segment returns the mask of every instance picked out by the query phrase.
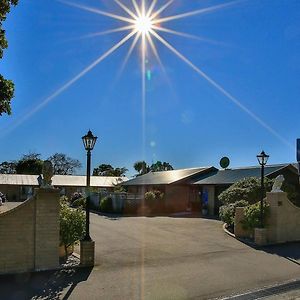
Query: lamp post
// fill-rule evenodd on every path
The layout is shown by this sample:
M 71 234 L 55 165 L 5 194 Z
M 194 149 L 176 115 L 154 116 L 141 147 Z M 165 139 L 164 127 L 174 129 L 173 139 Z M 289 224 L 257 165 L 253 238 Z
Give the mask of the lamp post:
M 91 241 L 89 226 L 90 224 L 90 183 L 91 163 L 91 152 L 93 149 L 97 140 L 97 137 L 93 135 L 91 131 L 89 130 L 87 134 L 88 135 L 83 136 L 82 138 L 85 149 L 87 152 L 87 167 L 86 186 L 87 190 L 86 207 L 86 232 L 85 236 L 83 240 L 86 241 Z
M 264 193 L 264 168 L 267 163 L 268 159 L 269 159 L 269 155 L 267 155 L 263 150 L 257 157 L 259 163 L 261 167 L 261 193 L 260 210 L 260 227 L 262 228 L 264 227 L 263 220 L 263 211 Z

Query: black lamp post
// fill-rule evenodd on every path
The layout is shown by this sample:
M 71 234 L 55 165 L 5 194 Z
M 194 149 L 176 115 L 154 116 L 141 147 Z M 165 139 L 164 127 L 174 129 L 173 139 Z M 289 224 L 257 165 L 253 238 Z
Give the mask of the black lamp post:
M 90 183 L 91 163 L 91 152 L 93 149 L 97 140 L 97 137 L 93 135 L 91 131 L 89 129 L 89 132 L 84 136 L 82 138 L 85 149 L 87 152 L 87 170 L 86 185 L 87 189 L 86 208 L 86 233 L 84 239 L 84 241 L 91 241 L 89 226 L 90 224 Z
M 263 210 L 264 192 L 264 168 L 267 163 L 268 159 L 269 159 L 269 155 L 268 155 L 263 151 L 262 150 L 261 154 L 257 155 L 257 157 L 258 161 L 261 166 L 261 193 L 260 210 L 260 225 L 262 229 L 264 227 L 263 220 Z

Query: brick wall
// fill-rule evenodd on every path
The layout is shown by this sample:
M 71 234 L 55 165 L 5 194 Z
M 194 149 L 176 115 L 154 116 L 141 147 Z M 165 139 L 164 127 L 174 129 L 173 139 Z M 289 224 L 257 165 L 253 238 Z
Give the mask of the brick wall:
M 266 225 L 264 231 L 260 231 L 256 230 L 255 233 L 259 234 L 260 239 L 265 239 L 265 244 L 273 244 L 296 241 L 300 241 L 300 208 L 295 206 L 288 198 L 286 192 L 269 192 L 265 200 L 270 206 L 270 212 L 266 222 Z M 242 222 L 244 219 L 244 208 L 236 208 L 235 221 L 235 233 L 236 237 L 249 237 L 254 234 L 250 231 L 245 231 L 242 226 Z M 258 238 L 254 236 L 256 240 Z
M 59 243 L 59 191 L 51 189 L 37 189 L 34 197 L 24 202 L 15 208 L 0 214 L 0 274 L 24 272 L 36 270 L 52 269 L 58 267 L 59 261 L 58 249 Z

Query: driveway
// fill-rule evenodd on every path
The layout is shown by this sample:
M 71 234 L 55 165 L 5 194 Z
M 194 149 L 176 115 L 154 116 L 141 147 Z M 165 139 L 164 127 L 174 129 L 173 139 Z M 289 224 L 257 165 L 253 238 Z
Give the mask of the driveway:
M 43 279 L 35 280 L 35 286 L 41 285 L 40 290 L 47 277 L 48 284 L 43 287 L 43 293 L 33 289 L 27 296 L 39 298 L 47 297 L 47 290 L 57 297 L 73 299 L 198 299 L 208 299 L 236 294 L 259 288 L 300 278 L 300 243 L 257 250 L 242 243 L 225 234 L 222 229 L 222 223 L 218 221 L 196 218 L 172 218 L 168 217 L 146 218 L 129 218 L 111 219 L 96 215 L 91 215 L 91 236 L 96 242 L 96 265 L 94 269 L 84 273 L 81 269 L 71 274 L 45 275 Z M 33 280 L 29 279 L 25 285 L 29 287 Z

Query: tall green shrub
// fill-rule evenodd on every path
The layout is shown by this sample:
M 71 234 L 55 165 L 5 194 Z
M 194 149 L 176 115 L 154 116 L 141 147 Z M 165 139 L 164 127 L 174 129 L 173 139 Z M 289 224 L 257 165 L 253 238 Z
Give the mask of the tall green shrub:
M 230 227 L 233 227 L 234 224 L 235 212 L 236 207 L 245 207 L 249 205 L 249 203 L 248 202 L 244 200 L 241 200 L 236 202 L 221 206 L 219 211 L 220 219 Z
M 60 245 L 64 245 L 65 249 L 65 254 L 67 257 L 67 248 L 72 245 L 83 237 L 85 233 L 85 215 L 82 209 L 76 209 L 70 208 L 66 202 L 60 202 L 60 212 L 59 216 L 60 224 Z
M 111 197 L 107 196 L 103 198 L 102 198 L 100 202 L 100 211 L 106 213 L 114 213 L 113 206 L 113 202 Z
M 245 229 L 254 230 L 254 228 L 256 228 L 260 227 L 260 202 L 255 203 L 245 208 L 245 218 L 243 221 L 243 226 Z M 269 205 L 265 203 L 264 203 L 263 207 L 264 223 L 265 225 L 265 222 L 269 214 Z
M 250 177 L 241 180 L 237 182 L 230 187 L 226 190 L 221 193 L 218 197 L 221 203 L 225 205 L 227 204 L 234 203 L 241 200 L 246 200 L 249 204 L 253 204 L 260 200 L 261 196 L 261 183 L 260 178 Z M 265 192 L 271 191 L 274 180 L 271 180 L 265 177 Z

